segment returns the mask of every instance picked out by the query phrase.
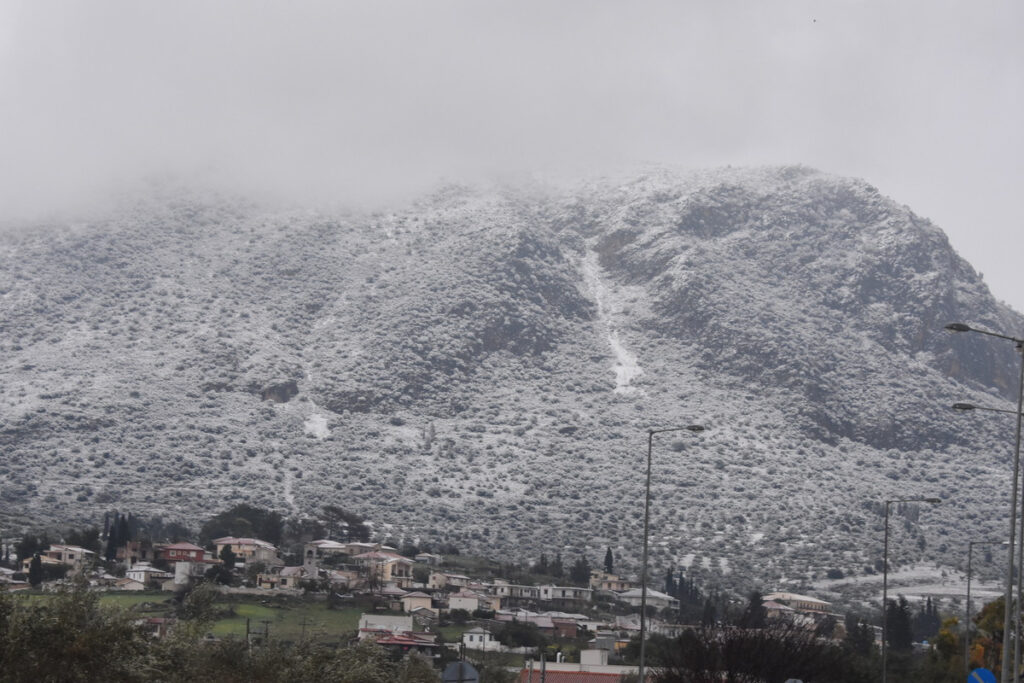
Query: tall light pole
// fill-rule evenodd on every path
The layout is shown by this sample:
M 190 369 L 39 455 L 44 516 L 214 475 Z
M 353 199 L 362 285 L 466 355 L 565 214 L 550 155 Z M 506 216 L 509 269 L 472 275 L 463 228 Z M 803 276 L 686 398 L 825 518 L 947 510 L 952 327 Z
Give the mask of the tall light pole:
M 647 588 L 649 520 L 653 439 L 656 434 L 679 431 L 702 432 L 705 428 L 697 424 L 680 427 L 648 430 L 648 440 L 643 534 L 641 577 L 641 603 L 639 679 L 640 683 L 645 683 L 646 615 Z
M 1014 641 L 1013 670 L 1016 671 L 1020 669 L 1021 625 L 1020 611 L 1024 602 L 1022 591 L 1024 587 L 1024 497 L 1021 497 L 1021 509 L 1022 521 L 1017 530 L 1016 547 L 1017 551 L 1016 582 L 1016 608 L 1012 610 Z M 964 412 L 977 410 L 1008 414 L 1019 414 L 1014 411 L 1000 408 L 981 406 L 962 402 L 953 404 L 953 409 Z M 1006 613 L 1011 611 L 1011 606 L 1005 608 Z M 1009 554 L 1013 554 L 1013 546 L 1011 545 Z M 1020 435 L 1018 432 L 1018 444 Z
M 971 602 L 972 555 L 974 545 L 1006 545 L 1006 541 L 970 541 L 968 544 L 967 587 L 966 592 L 964 649 L 965 667 L 967 675 L 970 676 L 970 636 L 971 624 L 970 620 Z
M 1018 387 L 1018 399 L 1010 512 L 1010 524 L 1008 544 L 1008 561 L 1004 595 L 1004 625 L 1001 679 L 1002 683 L 1008 683 L 1017 676 L 1014 670 L 1011 679 L 1010 652 L 1011 623 L 1018 623 L 1019 617 L 1011 622 L 1011 614 L 1019 613 L 1019 607 L 1013 609 L 1014 552 L 1016 537 L 1017 503 L 1019 484 L 1022 419 L 1021 413 L 1024 409 L 1024 352 L 1022 358 Z M 1014 337 L 972 327 L 963 323 L 946 324 L 946 329 L 956 332 L 973 332 L 1006 340 L 1013 342 L 1018 351 L 1024 350 L 1024 340 Z M 1017 656 L 1014 656 L 1014 669 L 1016 669 Z M 1015 642 L 1019 644 L 1019 638 L 1014 638 Z M 1024 543 L 1019 543 L 1020 547 L 1024 547 Z M 1024 524 L 1021 531 L 1024 533 Z
M 942 500 L 935 498 L 914 497 L 916 498 L 889 499 L 885 501 L 884 549 L 883 554 L 883 591 L 882 614 L 882 683 L 886 683 L 887 677 L 887 638 L 888 634 L 887 623 L 887 609 L 888 605 L 887 596 L 888 554 L 889 526 L 890 507 L 892 503 L 923 502 L 931 504 L 938 504 Z

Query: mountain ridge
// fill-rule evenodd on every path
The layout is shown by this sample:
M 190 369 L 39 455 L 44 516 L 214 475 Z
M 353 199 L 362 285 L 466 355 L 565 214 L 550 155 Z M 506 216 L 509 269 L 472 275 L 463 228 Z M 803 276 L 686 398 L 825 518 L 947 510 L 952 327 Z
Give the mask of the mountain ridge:
M 653 515 L 654 566 L 686 564 L 710 581 L 804 579 L 832 567 L 865 572 L 879 555 L 877 500 L 898 491 L 937 495 L 974 515 L 970 528 L 946 505 L 900 532 L 915 540 L 895 561 L 925 560 L 956 566 L 962 539 L 1001 531 L 1008 427 L 992 416 L 956 417 L 945 406 L 959 399 L 998 404 L 1016 391 L 1016 362 L 1007 348 L 941 330 L 956 318 L 1002 330 L 1020 329 L 1022 317 L 993 299 L 976 272 L 953 251 L 941 230 L 862 181 L 836 178 L 802 166 L 682 172 L 659 168 L 633 178 L 590 180 L 572 186 L 482 189 L 451 186 L 389 214 L 272 213 L 237 202 L 163 198 L 88 224 L 0 238 L 0 329 L 5 330 L 0 445 L 8 456 L 0 474 L 3 528 L 96 519 L 113 506 L 188 520 L 242 501 L 308 515 L 331 502 L 353 509 L 397 536 L 431 538 L 523 558 L 552 542 L 568 554 L 614 547 L 629 568 L 639 536 L 640 464 L 649 428 L 703 422 L 711 429 L 701 437 L 659 439 Z

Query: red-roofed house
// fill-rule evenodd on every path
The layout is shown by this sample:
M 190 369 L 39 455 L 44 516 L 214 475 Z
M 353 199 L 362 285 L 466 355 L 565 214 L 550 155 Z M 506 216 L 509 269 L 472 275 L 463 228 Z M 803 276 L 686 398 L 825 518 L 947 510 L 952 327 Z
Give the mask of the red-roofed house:
M 383 634 L 374 639 L 376 644 L 387 649 L 405 654 L 415 652 L 432 658 L 438 653 L 440 645 L 433 634 L 421 632 L 403 631 L 403 632 Z
M 161 546 L 157 548 L 157 556 L 161 559 L 173 564 L 179 562 L 204 562 L 205 550 L 199 546 L 186 542 L 180 542 L 171 545 Z

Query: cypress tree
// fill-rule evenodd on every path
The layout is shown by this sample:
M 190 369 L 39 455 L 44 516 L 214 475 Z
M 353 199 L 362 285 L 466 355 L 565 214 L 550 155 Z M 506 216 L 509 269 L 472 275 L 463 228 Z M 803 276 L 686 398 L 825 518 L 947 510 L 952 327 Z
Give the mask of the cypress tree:
M 110 525 L 107 537 L 107 542 L 105 547 L 104 556 L 105 560 L 109 562 L 116 560 L 117 550 L 121 544 L 119 536 L 120 525 L 119 524 L 119 513 L 115 511 L 113 521 Z
M 28 579 L 30 584 L 33 588 L 38 587 L 42 582 L 43 578 L 41 558 L 40 554 L 36 553 L 33 557 L 29 565 Z
M 234 569 L 237 557 L 229 545 L 225 545 L 222 550 L 219 556 L 223 563 L 223 568 L 229 572 Z
M 553 577 L 560 578 L 564 576 L 564 570 L 562 560 L 560 553 L 557 552 L 555 560 L 551 564 L 549 568 L 550 569 L 550 573 Z
M 709 596 L 705 601 L 701 622 L 703 626 L 708 627 L 714 626 L 716 622 L 716 611 L 714 603 Z
M 611 548 L 607 546 L 606 556 L 605 554 L 604 563 L 605 571 L 610 574 L 613 573 L 613 554 Z
M 910 607 L 905 597 L 899 596 L 898 601 L 889 599 L 886 611 L 887 627 L 887 633 L 890 649 L 900 651 L 911 651 L 913 638 L 912 632 Z

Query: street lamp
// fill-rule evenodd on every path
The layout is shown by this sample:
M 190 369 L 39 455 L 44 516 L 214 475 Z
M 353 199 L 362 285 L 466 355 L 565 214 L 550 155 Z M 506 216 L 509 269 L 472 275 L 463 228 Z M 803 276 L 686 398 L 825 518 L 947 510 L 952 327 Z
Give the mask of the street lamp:
M 888 605 L 887 596 L 888 552 L 890 506 L 894 503 L 919 502 L 925 502 L 931 504 L 938 504 L 942 501 L 937 498 L 929 498 L 918 497 L 914 498 L 891 499 L 885 501 L 885 517 L 883 563 L 882 643 L 882 683 L 887 681 L 887 609 Z
M 1014 550 L 1016 541 L 1019 552 L 1024 551 L 1024 523 L 1021 528 L 1021 541 L 1017 543 L 1016 536 L 1017 501 L 1019 484 L 1022 414 L 1024 410 L 1024 353 L 1022 357 L 1018 387 L 1018 399 L 1010 512 L 1010 524 L 1008 546 L 1008 561 L 1004 595 L 1004 624 L 1001 681 L 1007 683 L 1011 681 L 1009 650 L 1009 644 L 1011 629 L 1011 615 L 1020 611 L 1013 608 Z M 1018 351 L 1024 350 L 1024 340 L 1015 337 L 972 327 L 966 324 L 957 322 L 946 325 L 946 329 L 955 332 L 973 332 L 1014 342 Z M 1020 637 L 1014 639 L 1018 650 L 1014 657 L 1014 673 L 1012 677 L 1016 679 L 1016 670 L 1019 659 L 1019 647 Z M 961 410 L 975 409 L 964 407 L 971 404 L 961 404 Z M 1017 559 L 1018 565 L 1024 564 L 1021 557 Z M 1014 621 L 1019 627 L 1019 615 Z
M 966 592 L 964 649 L 965 665 L 966 672 L 970 677 L 970 636 L 971 624 L 970 620 L 971 600 L 972 555 L 974 545 L 1007 545 L 1006 541 L 970 541 L 968 544 L 967 587 Z
M 1021 621 L 1019 612 L 1024 602 L 1022 598 L 1022 589 L 1024 589 L 1024 520 L 1018 528 L 1017 546 L 1017 590 L 1016 609 L 1012 609 L 1012 618 L 1015 625 L 1014 630 L 1014 670 L 1019 669 L 1020 661 Z M 1012 410 L 983 406 L 979 406 L 969 403 L 961 402 L 953 404 L 953 409 L 963 412 L 967 412 L 977 410 L 1008 414 L 1016 414 Z M 1022 513 L 1024 515 L 1024 498 L 1021 499 Z M 1005 612 L 1011 612 L 1012 605 L 1005 608 Z M 1011 543 L 1010 555 L 1013 551 Z
M 656 434 L 679 431 L 702 432 L 705 428 L 697 424 L 680 427 L 648 430 L 648 442 L 643 533 L 641 579 L 640 649 L 639 672 L 639 682 L 644 683 L 645 679 L 646 615 L 647 587 L 648 555 L 649 520 L 653 439 Z

